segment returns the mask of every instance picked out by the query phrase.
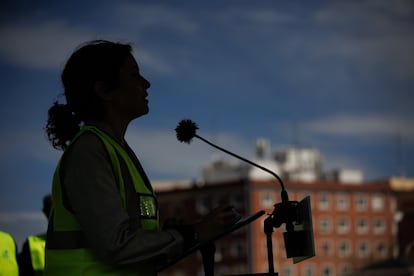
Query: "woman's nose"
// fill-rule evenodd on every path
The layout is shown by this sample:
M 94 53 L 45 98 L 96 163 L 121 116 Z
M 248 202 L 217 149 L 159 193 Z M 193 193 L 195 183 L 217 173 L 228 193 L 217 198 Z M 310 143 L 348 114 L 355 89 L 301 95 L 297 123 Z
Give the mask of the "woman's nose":
M 143 77 L 142 76 L 142 80 L 144 84 L 145 89 L 146 89 L 150 88 L 151 84 L 148 80 Z

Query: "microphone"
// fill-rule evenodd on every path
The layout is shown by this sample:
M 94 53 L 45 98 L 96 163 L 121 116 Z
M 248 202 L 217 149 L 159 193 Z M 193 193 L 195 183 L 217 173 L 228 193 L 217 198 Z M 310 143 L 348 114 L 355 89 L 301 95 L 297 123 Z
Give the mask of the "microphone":
M 185 119 L 180 121 L 175 129 L 178 141 L 190 144 L 193 138 L 197 138 L 208 144 L 213 147 L 226 153 L 247 163 L 260 169 L 270 174 L 275 177 L 278 181 L 281 187 L 281 194 L 282 202 L 289 202 L 287 191 L 285 189 L 284 184 L 281 178 L 277 174 L 262 166 L 247 159 L 216 145 L 196 133 L 198 128 L 199 129 L 196 123 L 189 119 Z

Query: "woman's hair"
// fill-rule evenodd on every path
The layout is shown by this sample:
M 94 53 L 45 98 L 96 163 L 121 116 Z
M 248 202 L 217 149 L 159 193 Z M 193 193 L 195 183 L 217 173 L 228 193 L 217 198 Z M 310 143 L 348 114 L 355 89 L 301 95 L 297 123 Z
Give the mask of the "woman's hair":
M 48 118 L 45 130 L 49 140 L 54 148 L 64 150 L 85 121 L 93 119 L 100 119 L 104 116 L 104 112 L 101 101 L 95 93 L 94 89 L 97 82 L 101 82 L 111 89 L 119 87 L 119 77 L 120 69 L 123 64 L 132 51 L 131 45 L 101 40 L 95 40 L 82 45 L 71 55 L 66 64 L 61 76 L 66 100 L 66 104 L 55 102 L 50 108 L 48 112 Z

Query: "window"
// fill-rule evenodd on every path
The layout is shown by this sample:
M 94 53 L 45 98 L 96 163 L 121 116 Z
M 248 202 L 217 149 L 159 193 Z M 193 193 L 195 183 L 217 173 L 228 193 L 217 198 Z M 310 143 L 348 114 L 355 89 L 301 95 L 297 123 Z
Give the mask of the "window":
M 380 257 L 385 258 L 387 257 L 387 247 L 385 242 L 380 242 L 376 244 L 376 249 L 377 253 Z
M 328 256 L 332 255 L 332 244 L 331 242 L 327 240 L 323 240 L 320 245 L 320 253 L 321 251 L 323 256 Z
M 321 275 L 324 276 L 330 276 L 334 275 L 333 273 L 333 269 L 332 265 L 323 265 L 322 268 Z
M 283 273 L 282 275 L 286 276 L 290 276 L 294 275 L 293 272 L 293 268 L 289 265 L 285 265 L 283 268 Z
M 221 244 L 215 245 L 216 250 L 214 256 L 214 261 L 216 262 L 220 262 L 227 254 L 227 246 L 220 243 Z
M 244 203 L 242 193 L 240 191 L 236 191 L 232 193 L 231 192 L 230 198 L 231 196 L 230 201 L 231 205 L 232 205 L 238 210 L 242 209 Z
M 336 202 L 336 209 L 339 210 L 347 210 L 349 208 L 349 204 L 348 195 L 343 193 L 341 193 L 337 195 Z
M 373 196 L 371 202 L 373 211 L 379 211 L 383 210 L 384 206 L 384 200 L 382 195 L 378 194 L 377 194 Z
M 248 270 L 246 263 L 240 262 L 235 262 L 235 263 L 229 266 L 227 271 L 223 271 L 224 274 L 218 274 L 221 275 L 239 275 L 244 272 Z M 205 275 L 204 273 L 203 276 Z
M 367 203 L 367 198 L 365 194 L 358 194 L 356 197 L 356 208 L 358 211 L 362 211 L 367 209 L 368 201 Z
M 201 215 L 205 215 L 209 212 L 211 208 L 210 203 L 208 197 L 204 196 L 203 196 L 198 199 L 197 198 L 196 207 L 197 212 Z
M 351 265 L 347 264 L 341 264 L 339 267 L 339 276 L 349 276 L 352 270 L 351 267 Z
M 215 208 L 219 206 L 221 206 L 225 204 L 228 204 L 228 201 L 226 197 L 226 193 L 222 192 L 217 192 L 214 195 L 213 199 L 212 197 L 212 207 Z
M 339 234 L 343 234 L 348 233 L 350 228 L 350 224 L 348 219 L 344 217 L 340 218 L 339 218 L 337 222 L 337 231 Z
M 324 233 L 329 233 L 331 231 L 331 227 L 330 220 L 327 218 L 323 218 L 320 220 L 319 227 L 321 232 Z
M 367 242 L 360 242 L 358 246 L 358 252 L 359 256 L 364 258 L 369 256 L 369 247 Z
M 329 209 L 329 199 L 328 194 L 324 193 L 320 195 L 319 200 L 318 206 L 320 210 L 325 210 Z
M 368 232 L 369 228 L 369 226 L 367 220 L 363 218 L 361 218 L 357 220 L 356 225 L 357 229 L 356 229 L 358 234 L 364 234 Z
M 378 218 L 374 220 L 373 224 L 374 224 L 373 226 L 374 230 L 374 234 L 379 234 L 384 233 L 385 229 L 385 223 L 383 219 L 379 218 Z
M 268 207 L 272 207 L 274 205 L 275 201 L 273 197 L 271 192 L 264 192 L 262 195 L 262 206 L 266 208 Z
M 313 276 L 315 275 L 314 270 L 314 269 L 313 265 L 307 265 L 303 267 L 303 276 Z
M 347 241 L 342 241 L 339 243 L 338 254 L 341 257 L 345 257 L 350 256 L 351 252 L 350 243 Z
M 229 250 L 229 255 L 234 258 L 240 257 L 244 255 L 245 251 L 244 248 L 244 243 L 241 241 L 237 241 L 230 245 Z

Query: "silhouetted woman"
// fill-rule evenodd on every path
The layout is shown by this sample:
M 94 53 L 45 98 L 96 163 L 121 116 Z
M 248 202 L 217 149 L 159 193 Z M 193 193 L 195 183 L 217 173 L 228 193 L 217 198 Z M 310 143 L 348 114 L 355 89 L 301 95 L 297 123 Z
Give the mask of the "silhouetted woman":
M 172 257 L 180 255 L 185 248 L 207 239 L 228 225 L 235 212 L 226 208 L 218 208 L 197 224 L 181 226 L 167 230 L 160 228 L 158 205 L 152 187 L 138 159 L 125 140 L 125 135 L 129 122 L 149 112 L 147 90 L 151 85 L 141 74 L 130 45 L 105 41 L 93 41 L 79 47 L 68 60 L 61 76 L 66 100 L 66 104 L 56 103 L 49 109 L 46 130 L 49 139 L 54 147 L 64 151 L 53 178 L 53 206 L 49 222 L 46 246 L 46 275 L 156 275 L 157 265 Z

